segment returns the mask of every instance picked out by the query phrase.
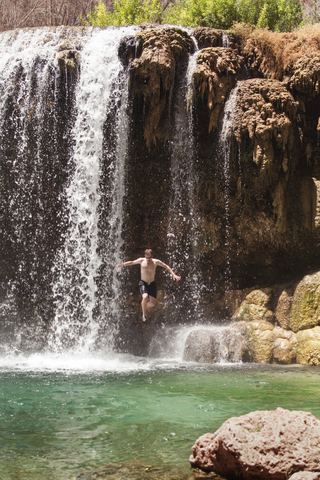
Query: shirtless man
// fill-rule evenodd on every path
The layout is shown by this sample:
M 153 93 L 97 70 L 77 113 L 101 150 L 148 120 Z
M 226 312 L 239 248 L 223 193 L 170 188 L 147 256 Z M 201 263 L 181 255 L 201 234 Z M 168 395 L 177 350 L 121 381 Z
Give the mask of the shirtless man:
M 157 289 L 155 279 L 155 271 L 157 266 L 161 266 L 169 271 L 175 281 L 179 281 L 181 278 L 174 273 L 170 267 L 161 261 L 152 257 L 152 249 L 145 249 L 145 256 L 133 261 L 129 261 L 116 265 L 116 268 L 119 268 L 123 266 L 127 266 L 136 265 L 140 264 L 141 274 L 141 279 L 139 283 L 139 286 L 142 297 L 141 305 L 142 307 L 142 320 L 146 321 L 147 308 L 151 308 L 155 306 L 156 302 Z

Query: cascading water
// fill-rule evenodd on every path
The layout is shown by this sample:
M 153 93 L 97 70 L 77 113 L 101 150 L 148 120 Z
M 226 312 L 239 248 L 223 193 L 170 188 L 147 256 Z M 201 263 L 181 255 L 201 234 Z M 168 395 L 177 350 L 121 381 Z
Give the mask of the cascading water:
M 198 264 L 199 215 L 197 211 L 196 197 L 198 184 L 195 166 L 196 158 L 196 148 L 194 140 L 193 128 L 192 107 L 193 92 L 192 77 L 196 65 L 198 53 L 196 44 L 196 52 L 190 56 L 186 74 L 180 77 L 176 90 L 173 119 L 174 127 L 171 155 L 171 193 L 169 211 L 169 221 L 167 237 L 168 252 L 173 269 L 184 276 L 184 285 L 191 298 L 188 309 L 187 316 L 191 315 L 194 322 L 201 318 L 201 314 L 199 302 L 199 293 L 201 289 L 201 281 Z
M 224 364 L 241 362 L 242 348 L 241 335 L 229 325 L 225 326 L 200 325 L 200 326 L 166 327 L 159 329 L 150 344 L 149 351 L 150 357 L 158 358 L 173 359 L 180 361 L 183 359 L 189 361 L 197 361 L 201 363 L 217 363 Z M 193 347 L 190 353 L 190 343 Z M 203 346 L 204 341 L 207 343 Z
M 59 242 L 63 221 L 63 195 L 62 190 L 67 176 L 66 169 L 70 147 L 69 134 L 73 108 L 71 99 L 72 95 L 68 97 L 66 72 L 61 70 L 58 60 L 59 45 L 67 42 L 70 49 L 77 48 L 81 43 L 81 32 L 65 28 L 24 30 L 2 33 L 0 37 L 0 160 L 1 202 L 0 215 L 1 225 L 0 238 L 2 250 L 1 261 L 1 309 L 2 325 L 7 324 L 12 335 L 2 339 L 8 341 L 13 349 L 19 348 L 22 336 L 26 348 L 33 345 L 35 336 L 43 338 L 45 325 L 41 309 L 49 309 L 45 300 L 48 294 L 46 287 L 51 276 L 50 267 L 54 253 L 54 245 Z M 29 314 L 30 306 L 35 308 L 31 319 Z M 32 322 L 33 331 L 29 333 L 28 329 Z M 42 298 L 42 308 L 38 306 Z M 19 303 L 20 313 L 16 310 Z
M 136 34 L 137 27 L 97 29 L 76 29 L 61 27 L 2 33 L 0 39 L 0 94 L 1 217 L 2 229 L 0 233 L 3 252 L 0 269 L 14 279 L 9 282 L 2 278 L 0 314 L 8 324 L 8 341 L 15 352 L 22 344 L 33 349 L 44 348 L 48 325 L 54 319 L 47 341 L 50 349 L 56 351 L 67 349 L 87 351 L 98 345 L 111 350 L 118 323 L 117 296 L 119 291 L 114 266 L 119 261 L 122 245 L 121 232 L 128 130 L 127 106 L 128 102 L 128 80 L 126 71 L 118 57 L 118 46 L 122 37 Z
M 222 34 L 222 46 L 225 48 L 229 48 L 230 43 L 228 35 L 223 31 Z
M 122 206 L 124 191 L 124 169 L 127 147 L 127 122 L 126 109 L 128 100 L 126 74 L 117 54 L 120 39 L 126 34 L 135 34 L 136 28 L 109 29 L 94 32 L 81 53 L 81 77 L 77 87 L 76 96 L 77 116 L 73 132 L 75 146 L 73 154 L 74 174 L 67 191 L 67 198 L 69 207 L 69 225 L 65 243 L 57 258 L 53 270 L 56 277 L 53 289 L 56 306 L 56 312 L 53 327 L 54 333 L 50 341 L 52 348 L 60 350 L 69 347 L 86 351 L 95 346 L 101 332 L 105 332 L 104 346 L 112 347 L 118 321 L 116 308 L 118 287 L 114 267 L 121 254 Z M 108 164 L 108 190 L 104 192 L 109 201 L 106 238 L 99 240 L 99 214 L 101 184 L 101 169 L 102 155 Z M 115 144 L 103 153 L 103 134 L 106 121 L 110 121 L 110 116 L 116 104 L 115 125 L 116 135 Z M 98 302 L 98 288 L 97 281 L 103 261 L 103 270 L 103 301 Z
M 234 114 L 237 100 L 237 96 L 239 87 L 239 83 L 237 83 L 236 87 L 232 90 L 224 108 L 224 113 L 221 131 L 219 138 L 219 152 L 222 158 L 223 171 L 224 191 L 225 219 L 225 247 L 226 255 L 225 278 L 225 287 L 227 291 L 231 272 L 230 269 L 230 227 L 231 229 L 230 220 L 230 158 L 232 142 L 231 141 L 231 137 L 234 119 Z

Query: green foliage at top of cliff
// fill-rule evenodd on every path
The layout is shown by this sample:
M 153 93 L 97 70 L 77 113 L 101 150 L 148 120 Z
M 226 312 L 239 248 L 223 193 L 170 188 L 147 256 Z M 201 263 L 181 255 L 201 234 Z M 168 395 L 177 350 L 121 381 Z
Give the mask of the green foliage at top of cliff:
M 146 23 L 172 24 L 190 27 L 205 26 L 220 29 L 230 29 L 235 22 L 244 23 L 280 32 L 292 31 L 303 24 L 303 13 L 300 0 L 177 0 L 168 6 L 166 10 L 162 8 L 160 0 L 113 0 L 113 12 L 108 11 L 104 3 L 100 1 L 93 11 L 87 16 L 87 20 L 81 19 L 84 24 L 98 26 L 134 24 Z
M 163 11 L 160 0 L 113 0 L 113 12 L 108 11 L 104 3 L 100 1 L 93 11 L 89 13 L 85 22 L 82 18 L 82 23 L 94 26 L 107 26 L 111 25 L 120 26 L 129 24 L 134 25 L 151 22 L 152 23 L 160 23 L 163 15 Z

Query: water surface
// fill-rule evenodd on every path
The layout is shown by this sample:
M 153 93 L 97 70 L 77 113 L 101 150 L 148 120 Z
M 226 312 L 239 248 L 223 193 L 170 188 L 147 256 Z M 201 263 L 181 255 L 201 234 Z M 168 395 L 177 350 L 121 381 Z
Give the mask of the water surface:
M 99 467 L 107 463 L 136 460 L 185 474 L 189 472 L 188 458 L 192 444 L 203 433 L 216 431 L 227 418 L 244 414 L 257 409 L 274 409 L 278 407 L 309 411 L 320 419 L 319 384 L 320 368 L 316 367 L 240 364 L 195 365 L 173 361 L 142 359 L 121 355 L 109 357 L 79 356 L 47 356 L 35 355 L 28 357 L 3 357 L 0 361 L 1 388 L 0 475 L 0 479 L 71 479 L 84 470 Z

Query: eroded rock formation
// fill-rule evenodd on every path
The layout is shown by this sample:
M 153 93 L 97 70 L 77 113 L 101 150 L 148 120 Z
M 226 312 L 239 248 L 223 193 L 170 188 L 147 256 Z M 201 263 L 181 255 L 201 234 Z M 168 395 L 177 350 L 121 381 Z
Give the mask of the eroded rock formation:
M 134 99 L 142 108 L 144 136 L 145 143 L 149 149 L 160 141 L 164 142 L 170 135 L 167 122 L 169 113 L 168 108 L 177 73 L 182 63 L 186 61 L 188 53 L 192 52 L 194 48 L 193 42 L 186 32 L 178 29 L 160 28 L 147 28 L 137 35 L 139 43 L 139 47 L 138 58 L 134 58 L 130 65 L 130 71 L 131 89 Z
M 232 323 L 227 327 L 221 327 L 218 332 L 200 327 L 190 333 L 186 343 L 184 356 L 186 360 L 210 363 L 223 359 L 231 362 L 242 361 L 252 361 L 258 363 L 270 363 L 289 364 L 298 363 L 306 365 L 320 365 L 320 325 L 318 289 L 320 288 L 319 272 L 312 275 L 305 276 L 301 281 L 285 286 L 277 286 L 270 288 L 253 289 L 248 293 L 243 292 L 242 301 L 238 307 L 240 292 L 228 292 L 224 302 L 219 300 L 215 306 L 219 309 L 223 303 L 232 316 Z M 236 298 L 237 302 L 229 302 L 232 297 Z

